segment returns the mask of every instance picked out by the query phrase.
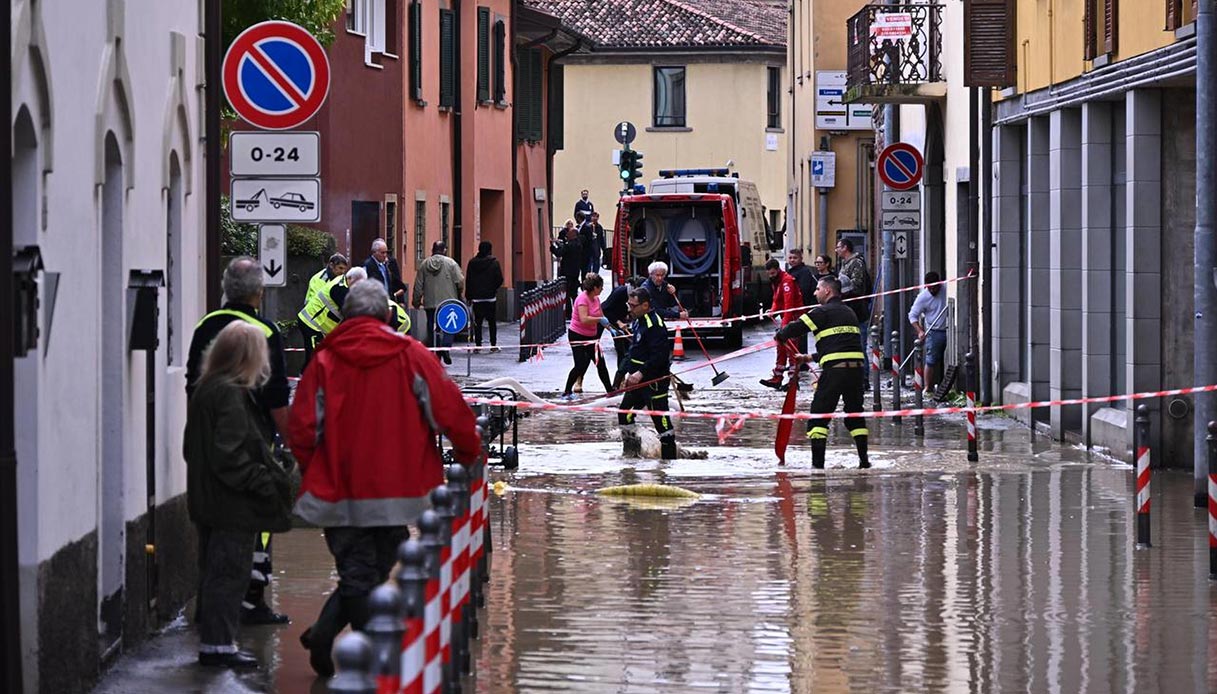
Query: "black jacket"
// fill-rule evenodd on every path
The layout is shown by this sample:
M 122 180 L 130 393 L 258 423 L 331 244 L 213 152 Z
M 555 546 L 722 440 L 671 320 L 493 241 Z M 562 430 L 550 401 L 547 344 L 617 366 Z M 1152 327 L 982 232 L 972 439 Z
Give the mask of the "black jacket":
M 551 251 L 560 258 L 559 273 L 563 276 L 569 278 L 581 278 L 585 261 L 582 241 L 577 237 L 572 240 L 560 240 L 551 245 Z
M 628 353 L 619 366 L 619 375 L 640 372 L 645 382 L 670 374 L 670 346 L 667 330 L 663 320 L 655 310 L 634 321 L 631 329 L 632 337 Z
M 788 269 L 787 271 L 795 280 L 800 290 L 804 305 L 815 304 L 814 292 L 817 284 L 814 271 L 805 264 L 800 264 L 799 266 Z
M 259 403 L 268 411 L 288 406 L 290 391 L 286 375 L 285 355 L 282 337 L 274 323 L 259 315 L 257 311 L 249 305 L 230 302 L 224 305 L 222 311 L 232 311 L 250 316 L 254 322 L 269 329 L 268 342 L 271 372 L 270 378 L 257 393 Z M 230 313 L 218 312 L 206 315 L 195 329 L 189 349 L 186 376 L 186 393 L 191 396 L 201 372 L 204 351 L 227 324 L 241 318 Z
M 469 261 L 466 274 L 466 297 L 471 301 L 481 299 L 495 299 L 499 288 L 503 286 L 504 279 L 499 261 L 492 255 L 476 256 Z
M 669 293 L 667 289 L 668 285 L 667 281 L 661 286 L 657 287 L 649 276 L 642 284 L 641 288 L 646 289 L 650 296 L 652 309 L 664 319 L 679 319 L 680 310 L 675 296 Z
M 621 285 L 613 289 L 610 293 L 608 297 L 601 301 L 601 306 L 602 314 L 613 324 L 627 321 L 629 314 L 627 303 L 630 287 L 629 285 Z
M 292 479 L 272 454 L 273 426 L 249 391 L 236 386 L 212 380 L 199 387 L 189 401 L 183 444 L 183 454 L 187 468 L 187 500 L 190 519 L 199 525 L 228 530 L 283 532 L 291 528 Z
M 823 365 L 842 360 L 864 361 L 865 356 L 862 350 L 861 334 L 855 312 L 837 297 L 824 304 L 815 307 L 780 330 L 776 336 L 779 341 L 798 338 L 810 332 L 815 336 L 815 349 L 818 362 Z
M 574 211 L 574 221 L 578 224 L 590 218 L 591 213 L 595 211 L 594 204 L 589 200 L 585 201 L 581 198 L 575 202 Z
M 388 293 L 391 298 L 399 291 L 405 291 L 406 287 L 402 281 L 399 266 L 395 258 L 389 257 L 386 261 L 385 265 L 390 275 L 388 283 Z M 370 256 L 365 262 L 363 266 L 367 273 L 368 278 L 376 281 L 384 285 L 385 279 L 374 257 Z

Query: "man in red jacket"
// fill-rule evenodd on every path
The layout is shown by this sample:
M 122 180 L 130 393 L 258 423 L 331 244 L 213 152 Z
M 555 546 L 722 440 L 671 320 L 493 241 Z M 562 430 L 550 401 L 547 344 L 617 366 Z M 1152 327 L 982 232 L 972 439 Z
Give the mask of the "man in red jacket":
M 797 281 L 788 273 L 782 270 L 780 262 L 772 258 L 766 262 L 765 267 L 774 289 L 773 299 L 770 311 L 777 312 L 782 327 L 799 318 L 799 312 L 792 310 L 803 306 L 803 299 Z M 792 369 L 797 367 L 794 357 L 794 351 L 788 341 L 779 341 L 776 348 L 776 361 L 772 378 L 760 380 L 762 385 L 781 390 L 784 374 L 788 364 Z
M 482 454 L 473 413 L 438 361 L 418 341 L 395 332 L 386 324 L 388 296 L 381 282 L 360 282 L 352 286 L 342 308 L 345 318 L 320 346 L 302 376 L 290 410 L 290 444 L 303 473 L 302 489 L 294 510 L 303 519 L 322 528 L 339 576 L 338 588 L 325 602 L 317 621 L 300 637 L 315 671 L 324 677 L 334 674 L 330 654 L 335 637 L 347 623 L 360 630 L 369 617 L 365 599 L 373 588 L 386 580 L 395 561 L 397 547 L 408 537 L 408 528 L 429 505 L 429 491 L 443 483 L 442 458 L 434 443 L 437 433 L 451 440 L 458 461 L 469 465 Z

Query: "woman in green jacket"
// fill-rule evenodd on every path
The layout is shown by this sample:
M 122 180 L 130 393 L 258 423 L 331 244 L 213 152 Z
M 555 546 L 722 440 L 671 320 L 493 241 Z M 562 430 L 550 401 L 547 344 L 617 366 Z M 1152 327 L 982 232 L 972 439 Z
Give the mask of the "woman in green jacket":
M 250 576 L 250 560 L 257 532 L 282 532 L 290 529 L 291 484 L 289 475 L 273 455 L 273 425 L 255 400 L 252 392 L 269 378 L 268 344 L 261 329 L 244 321 L 234 321 L 223 328 L 205 354 L 202 373 L 188 405 L 183 451 L 187 466 L 187 491 L 189 514 L 199 534 L 199 663 L 219 667 L 257 667 L 256 657 L 236 647 L 241 605 Z

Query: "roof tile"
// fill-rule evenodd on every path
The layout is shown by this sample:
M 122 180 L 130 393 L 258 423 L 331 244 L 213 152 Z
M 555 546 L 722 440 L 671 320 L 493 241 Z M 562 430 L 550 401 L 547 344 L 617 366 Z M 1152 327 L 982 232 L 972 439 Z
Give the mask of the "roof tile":
M 558 17 L 566 24 L 587 36 L 603 48 L 692 48 L 785 47 L 787 36 L 787 12 L 785 0 L 525 0 L 525 4 Z

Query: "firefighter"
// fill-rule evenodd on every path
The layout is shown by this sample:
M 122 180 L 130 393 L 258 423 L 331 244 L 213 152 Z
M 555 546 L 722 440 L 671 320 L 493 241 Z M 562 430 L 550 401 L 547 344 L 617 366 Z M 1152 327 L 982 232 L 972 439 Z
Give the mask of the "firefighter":
M 822 371 L 810 408 L 812 414 L 828 414 L 836 410 L 839 399 L 843 398 L 845 411 L 857 413 L 863 411 L 863 396 L 866 386 L 866 363 L 862 350 L 861 333 L 855 312 L 841 301 L 841 282 L 834 277 L 824 277 L 817 285 L 815 296 L 820 305 L 813 308 L 797 320 L 779 330 L 776 337 L 779 343 L 811 333 L 816 341 L 814 358 L 820 364 Z M 830 419 L 815 419 L 808 422 L 808 433 L 812 446 L 814 468 L 824 469 Z M 845 423 L 856 444 L 860 468 L 870 468 L 867 451 L 868 430 L 862 417 L 845 417 Z
M 627 306 L 634 319 L 631 343 L 626 357 L 618 367 L 615 387 L 627 389 L 620 406 L 622 410 L 640 409 L 666 412 L 668 408 L 668 396 L 671 373 L 670 345 L 664 321 L 652 307 L 651 296 L 647 290 L 640 288 L 629 291 Z M 622 429 L 623 455 L 627 457 L 640 457 L 641 443 L 633 412 L 618 412 L 618 422 Z M 652 417 L 661 445 L 661 459 L 672 460 L 677 458 L 677 447 L 672 419 L 668 416 L 656 414 Z
M 303 339 L 305 352 L 304 367 L 308 364 L 316 347 L 324 337 L 324 333 L 311 326 L 316 323 L 309 314 L 309 306 L 321 292 L 328 292 L 328 286 L 334 278 L 343 276 L 349 268 L 349 262 L 343 254 L 335 253 L 330 257 L 326 266 L 310 278 L 306 292 L 305 305 L 298 314 L 298 320 L 297 325 Z
M 766 262 L 765 267 L 773 287 L 773 298 L 770 310 L 783 328 L 797 320 L 798 316 L 794 310 L 804 305 L 803 298 L 797 282 L 793 276 L 782 270 L 780 262 L 771 258 Z M 789 364 L 792 370 L 797 367 L 795 350 L 792 343 L 779 341 L 776 351 L 776 361 L 771 378 L 759 381 L 763 385 L 776 389 L 783 389 L 783 376 Z

